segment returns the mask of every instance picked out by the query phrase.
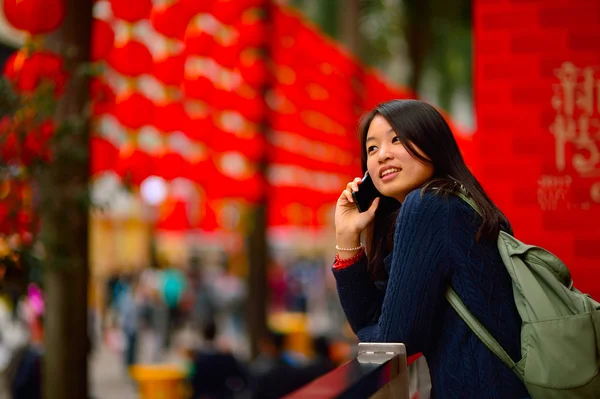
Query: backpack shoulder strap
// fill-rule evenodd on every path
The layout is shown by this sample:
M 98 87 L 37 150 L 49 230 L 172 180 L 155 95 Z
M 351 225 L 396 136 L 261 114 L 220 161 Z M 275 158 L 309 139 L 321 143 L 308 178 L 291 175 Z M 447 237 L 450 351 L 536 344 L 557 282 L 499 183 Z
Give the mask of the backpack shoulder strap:
M 505 364 L 520 377 L 518 373 L 514 369 L 515 363 L 502 347 L 489 332 L 472 314 L 467 308 L 453 288 L 449 286 L 445 294 L 446 298 L 452 307 L 465 322 L 473 332 L 486 346 L 493 353 Z
M 478 207 L 472 199 L 462 191 L 458 190 L 454 192 L 455 195 L 461 199 L 471 207 L 475 212 L 481 216 L 482 216 L 481 212 Z

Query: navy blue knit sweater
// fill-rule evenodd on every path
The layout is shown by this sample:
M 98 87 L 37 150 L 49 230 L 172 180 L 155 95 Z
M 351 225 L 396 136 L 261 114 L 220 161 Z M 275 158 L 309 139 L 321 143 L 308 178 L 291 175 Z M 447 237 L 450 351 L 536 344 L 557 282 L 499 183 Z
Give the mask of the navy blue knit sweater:
M 385 263 L 390 278 L 383 284 L 375 284 L 370 280 L 365 257 L 354 264 L 334 271 L 341 303 L 351 327 L 362 342 L 401 342 L 405 344 L 409 355 L 422 352 L 429 365 L 435 398 L 523 398 L 529 396 L 523 384 L 474 334 L 450 306 L 444 295 L 447 286 L 451 285 L 468 308 L 490 332 L 516 362 L 520 359 L 520 334 L 521 320 L 514 303 L 510 278 L 502 262 L 495 242 L 487 241 L 474 242 L 481 219 L 466 203 L 454 196 L 446 197 L 428 192 L 422 195 L 419 189 L 406 196 L 396 221 L 393 252 L 387 257 Z

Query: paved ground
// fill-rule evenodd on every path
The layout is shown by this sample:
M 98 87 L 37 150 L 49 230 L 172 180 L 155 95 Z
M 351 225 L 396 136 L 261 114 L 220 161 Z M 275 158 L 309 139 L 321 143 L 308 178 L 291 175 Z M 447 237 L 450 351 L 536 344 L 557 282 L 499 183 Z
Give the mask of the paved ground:
M 118 346 L 113 339 L 108 339 L 99 344 L 90 360 L 90 391 L 93 399 L 135 399 L 139 398 L 135 384 L 129 377 L 129 375 L 123 364 L 122 354 L 116 349 L 111 349 Z M 149 333 L 142 333 L 138 336 L 137 361 L 143 364 L 148 364 L 155 363 L 156 351 L 156 337 Z M 165 353 L 158 355 L 163 363 L 182 366 L 181 362 L 182 360 L 174 346 L 172 349 Z M 175 335 L 174 342 L 179 342 L 185 334 L 180 332 Z M 116 337 L 112 334 L 109 334 L 110 337 Z M 111 346 L 106 343 L 111 341 Z
M 139 397 L 133 384 L 130 380 L 123 366 L 120 356 L 110 350 L 105 346 L 100 346 L 96 351 L 90 360 L 90 374 L 91 394 L 93 399 L 137 399 Z

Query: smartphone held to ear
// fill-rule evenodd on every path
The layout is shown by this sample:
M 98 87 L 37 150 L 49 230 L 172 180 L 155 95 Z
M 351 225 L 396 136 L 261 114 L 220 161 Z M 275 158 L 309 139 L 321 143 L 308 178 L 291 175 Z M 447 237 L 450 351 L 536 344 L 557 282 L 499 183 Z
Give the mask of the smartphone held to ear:
M 354 190 L 352 193 L 353 199 L 360 213 L 367 211 L 375 198 L 382 196 L 379 192 L 375 187 L 373 182 L 370 176 L 367 172 L 363 178 L 361 184 L 358 185 L 359 190 L 355 192 Z

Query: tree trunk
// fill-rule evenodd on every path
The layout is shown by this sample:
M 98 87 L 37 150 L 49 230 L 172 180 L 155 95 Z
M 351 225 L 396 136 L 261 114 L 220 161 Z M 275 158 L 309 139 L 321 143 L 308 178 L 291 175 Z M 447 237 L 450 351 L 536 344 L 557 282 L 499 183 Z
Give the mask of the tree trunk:
M 41 232 L 46 251 L 45 270 L 45 293 L 46 297 L 43 384 L 43 396 L 47 399 L 84 399 L 88 397 L 88 365 L 87 358 L 90 346 L 87 327 L 88 297 L 88 226 L 89 134 L 88 121 L 81 118 L 88 99 L 88 80 L 76 74 L 89 59 L 92 11 L 92 0 L 66 0 L 66 18 L 60 29 L 48 39 L 48 47 L 61 53 L 72 76 L 64 96 L 59 102 L 56 117 L 57 124 L 70 127 L 68 145 L 57 144 L 54 149 L 55 160 L 41 178 L 40 187 L 42 226 Z
M 344 44 L 356 57 L 360 59 L 362 55 L 362 42 L 359 28 L 360 10 L 361 0 L 346 0 L 343 7 L 338 7 L 339 17 L 341 24 L 341 32 L 340 39 Z
M 248 251 L 250 272 L 248 278 L 248 315 L 247 322 L 250 341 L 250 349 L 252 358 L 256 357 L 259 353 L 259 341 L 265 334 L 267 330 L 267 311 L 268 293 L 267 278 L 268 256 L 268 246 L 266 236 L 266 214 L 267 204 L 263 202 L 255 206 L 255 211 L 253 217 L 252 229 L 249 234 L 248 243 Z
M 409 85 L 415 94 L 417 94 L 423 75 L 426 56 L 432 41 L 432 9 L 430 0 L 422 0 L 420 1 L 410 1 L 405 3 L 405 12 L 406 16 L 405 35 L 412 72 Z
M 269 260 L 269 255 L 267 237 L 267 216 L 268 199 L 264 191 L 261 199 L 254 209 L 246 242 L 249 264 L 249 271 L 247 279 L 248 295 L 246 320 L 250 347 L 250 354 L 253 359 L 259 354 L 259 340 L 264 337 L 267 330 L 267 310 L 269 297 L 268 292 L 267 275 Z M 273 8 L 272 0 L 265 0 L 265 22 L 268 31 L 272 30 L 272 22 Z M 266 180 L 268 165 L 265 155 L 259 162 L 259 171 Z M 269 132 L 269 123 L 265 114 L 261 126 L 261 133 L 266 139 Z M 265 45 L 263 52 L 263 61 L 269 66 L 269 46 Z M 269 78 L 261 89 L 262 98 L 266 100 L 266 94 L 270 85 Z M 269 69 L 269 74 L 273 77 L 273 72 Z
M 325 1 L 318 2 L 318 7 L 317 22 L 321 27 L 323 31 L 331 37 L 337 39 L 338 35 L 338 4 L 337 0 L 329 0 Z

